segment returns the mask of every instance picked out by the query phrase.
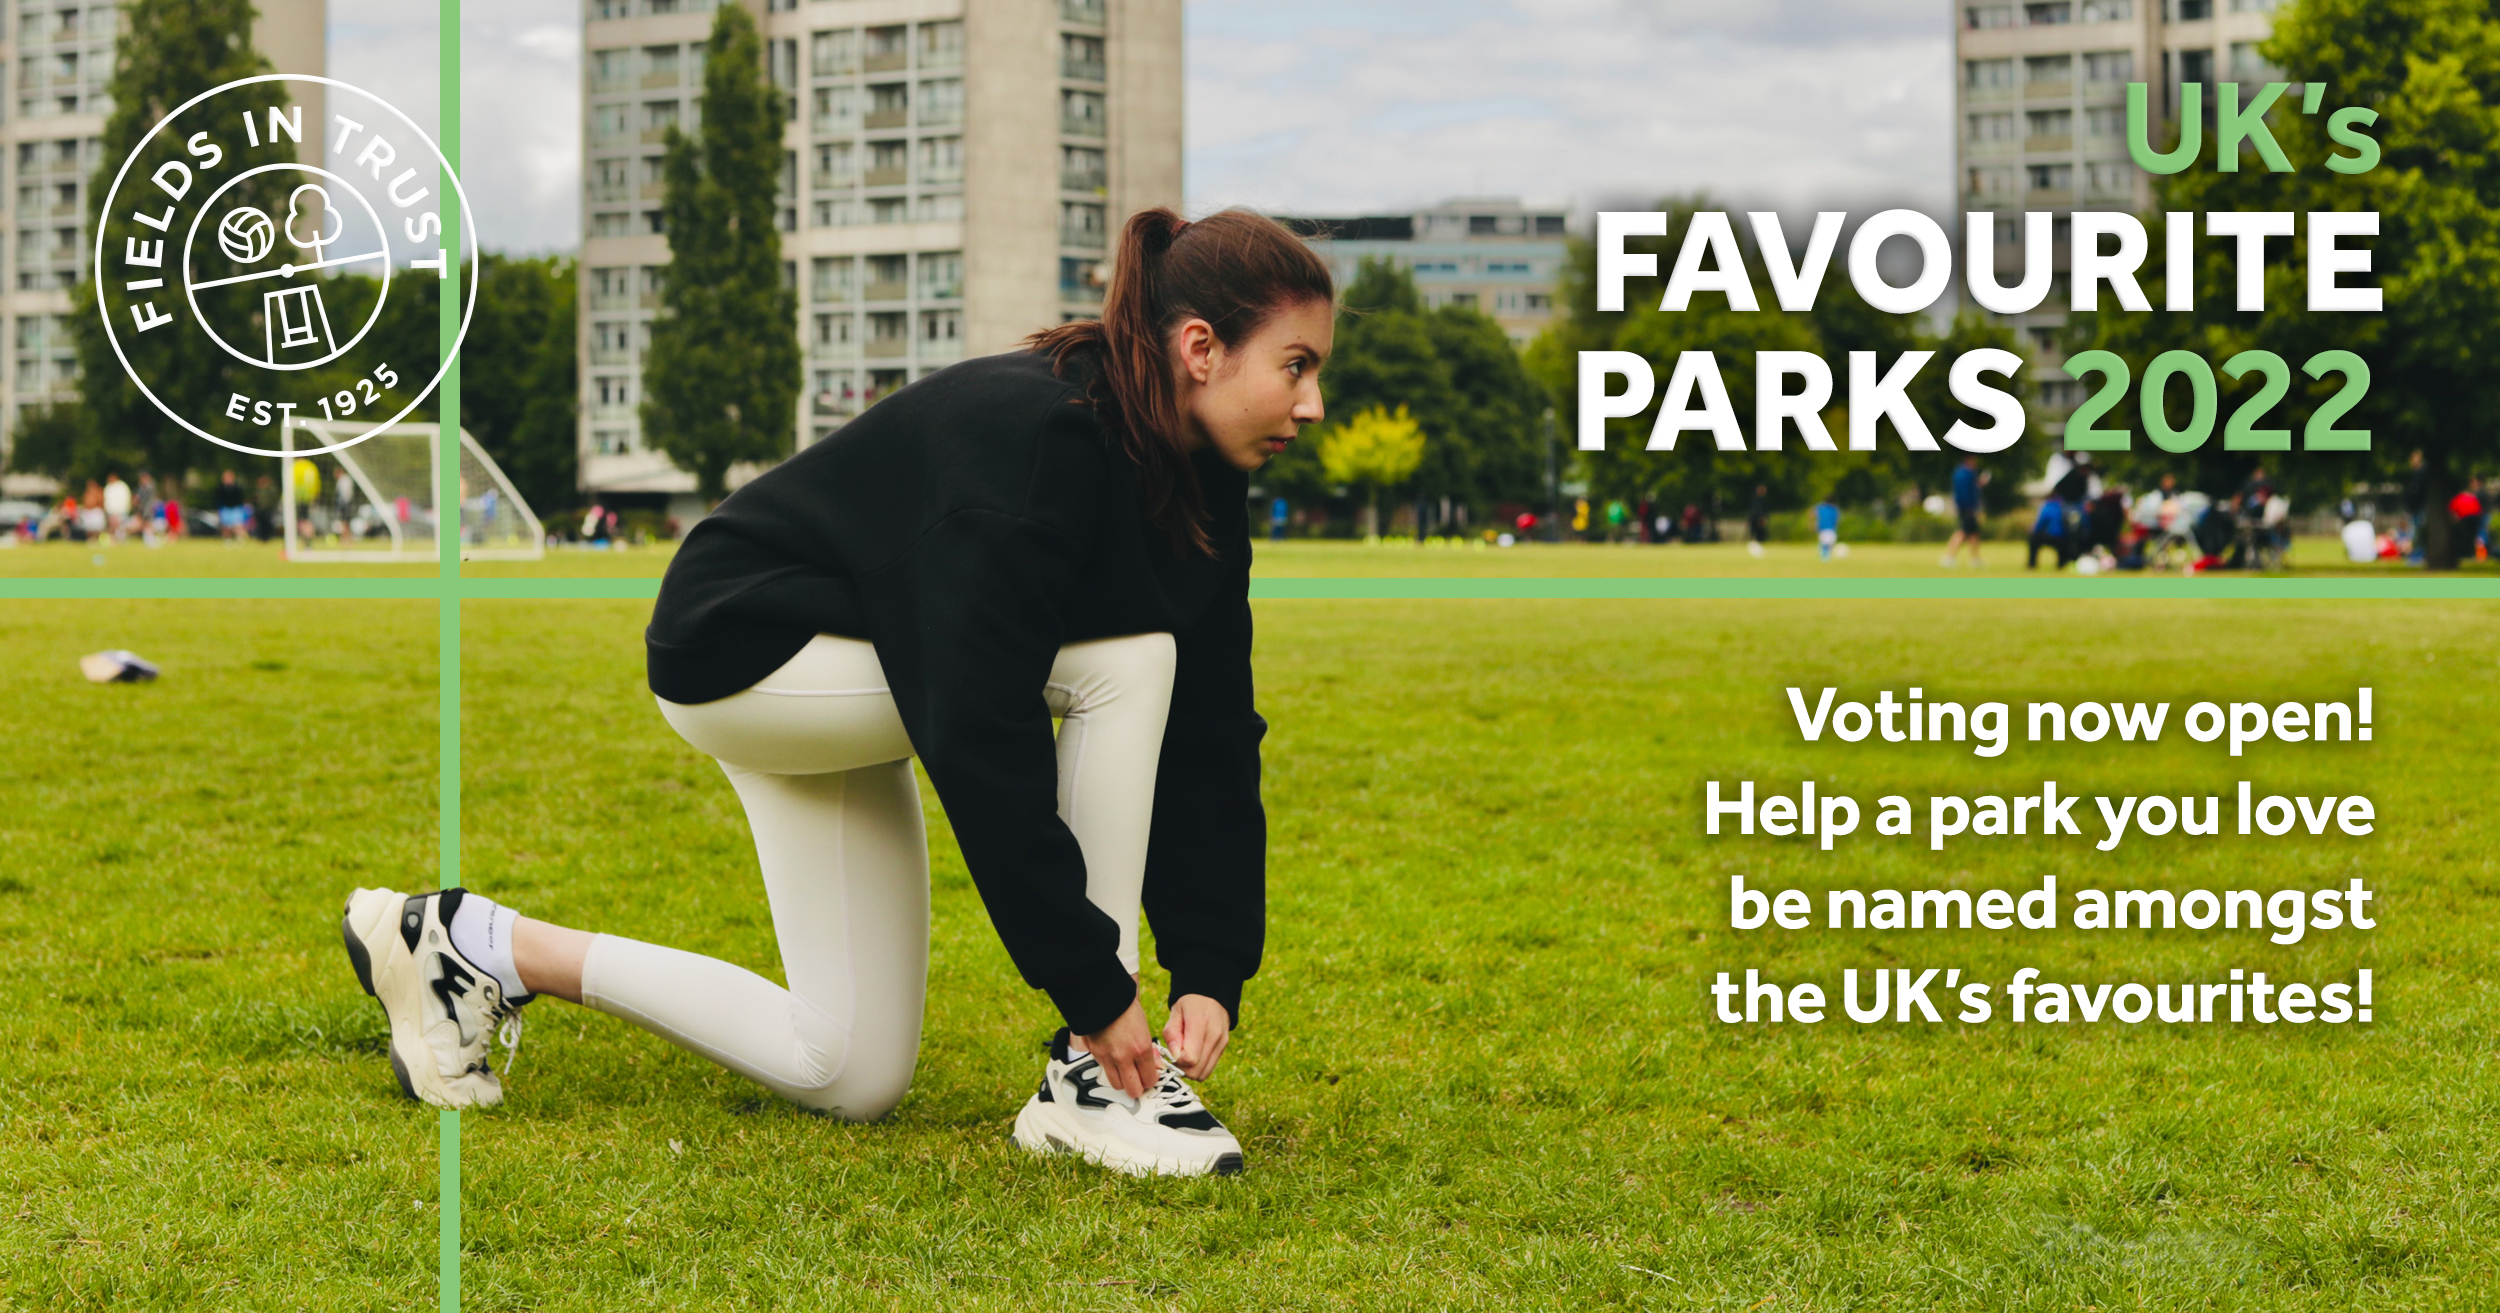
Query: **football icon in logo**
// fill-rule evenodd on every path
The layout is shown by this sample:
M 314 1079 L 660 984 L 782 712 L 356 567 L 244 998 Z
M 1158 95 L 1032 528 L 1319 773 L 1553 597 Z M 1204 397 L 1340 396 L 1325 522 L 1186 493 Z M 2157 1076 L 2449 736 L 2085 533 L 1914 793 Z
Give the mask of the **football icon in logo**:
M 224 216 L 218 227 L 218 242 L 225 254 L 238 263 L 249 264 L 265 258 L 273 248 L 275 236 L 274 225 L 268 215 L 253 206 L 237 207 Z

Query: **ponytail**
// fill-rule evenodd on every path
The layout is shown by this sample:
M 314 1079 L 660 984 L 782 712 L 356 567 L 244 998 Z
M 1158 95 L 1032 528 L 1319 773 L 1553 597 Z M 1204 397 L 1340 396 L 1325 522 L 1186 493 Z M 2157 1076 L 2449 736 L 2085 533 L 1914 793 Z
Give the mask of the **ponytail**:
M 1192 223 L 1165 206 L 1136 212 L 1123 226 L 1100 319 L 1071 322 L 1028 338 L 1029 349 L 1050 354 L 1059 369 L 1075 354 L 1090 356 L 1094 374 L 1088 392 L 1125 453 L 1137 464 L 1143 516 L 1167 535 L 1175 551 L 1191 548 L 1212 555 L 1203 494 L 1184 447 L 1186 428 L 1170 346 L 1171 333 L 1190 318 L 1205 319 L 1224 346 L 1236 348 L 1280 309 L 1308 301 L 1334 302 L 1333 279 L 1326 264 L 1304 242 L 1270 219 L 1244 209 L 1229 209 Z

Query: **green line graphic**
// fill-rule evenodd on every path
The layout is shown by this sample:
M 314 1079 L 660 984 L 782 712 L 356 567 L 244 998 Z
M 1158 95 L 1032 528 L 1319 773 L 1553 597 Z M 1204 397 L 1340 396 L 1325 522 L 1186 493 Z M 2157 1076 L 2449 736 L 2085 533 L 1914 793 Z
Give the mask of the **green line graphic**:
M 440 578 L 438 680 L 440 704 L 439 887 L 449 889 L 460 884 L 460 554 L 465 536 L 461 525 L 460 364 L 456 353 L 461 325 L 461 206 L 451 176 L 437 188 L 442 227 L 438 336 L 444 370 L 438 397 L 439 480 L 435 528 Z M 460 1119 L 456 1109 L 440 1113 L 439 1248 L 438 1302 L 441 1313 L 458 1313 L 460 1302 Z M 457 175 L 461 156 L 460 0 L 438 0 L 439 147 L 447 170 Z

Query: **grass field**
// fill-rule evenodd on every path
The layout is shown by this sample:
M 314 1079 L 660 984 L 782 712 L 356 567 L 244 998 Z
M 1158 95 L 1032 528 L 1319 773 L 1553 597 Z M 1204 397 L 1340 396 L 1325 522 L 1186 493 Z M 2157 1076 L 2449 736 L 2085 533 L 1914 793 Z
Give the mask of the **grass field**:
M 1419 548 L 1404 539 L 1371 546 L 1358 541 L 1302 539 L 1256 545 L 1254 571 L 1262 577 L 1347 577 L 1972 578 L 2003 579 L 2025 575 L 2021 543 L 1988 544 L 1985 571 L 1940 568 L 1938 544 L 1860 544 L 1844 559 L 1823 561 L 1812 544 L 1774 543 L 1758 561 L 1737 542 L 1696 547 L 1537 543 L 1515 547 Z M 274 544 L 238 544 L 191 540 L 155 550 L 131 543 L 109 548 L 56 542 L 0 550 L 0 577 L 285 577 L 289 578 L 432 577 L 438 570 L 428 562 L 392 564 L 287 563 Z M 674 544 L 620 551 L 560 549 L 535 562 L 484 561 L 465 564 L 464 574 L 481 578 L 551 577 L 656 578 L 665 572 Z M 2331 538 L 2302 538 L 2295 543 L 2286 575 L 2424 576 L 2397 564 L 2347 565 Z M 2500 573 L 2500 564 L 2469 561 L 2459 576 L 2486 579 Z
M 1487 1309 L 2486 1309 L 2500 1304 L 2500 1181 L 2488 933 L 2500 892 L 2485 764 L 2500 705 L 2499 620 L 2488 605 L 2089 603 L 1270 602 L 1258 606 L 1272 844 L 1270 954 L 1208 1101 L 1245 1138 L 1252 1170 L 1232 1181 L 1139 1182 L 1014 1151 L 1004 1132 L 1036 1075 L 1050 1010 L 1015 980 L 933 806 L 936 920 L 928 1036 L 915 1091 L 883 1125 L 820 1121 L 618 1020 L 539 1002 L 506 1108 L 463 1119 L 468 1308 Z M 430 877 L 429 607 L 4 604 L 0 721 L 20 729 L 4 766 L 3 1042 L 0 1178 L 21 1203 L 0 1225 L 0 1307 L 411 1307 L 431 1296 L 433 1116 L 400 1101 L 379 1052 L 380 1020 L 337 954 L 334 908 L 349 884 Z M 544 917 L 707 951 L 776 975 L 778 962 L 740 810 L 719 771 L 668 732 L 640 684 L 640 604 L 525 602 L 466 608 L 465 864 L 470 885 Z M 1853 793 L 2096 791 L 2371 793 L 2383 825 L 2372 840 L 2041 842 L 1811 852 L 1794 840 L 1701 838 L 1700 780 L 1813 778 Z M 2086 980 L 2379 973 L 2373 1027 L 1953 1026 L 1724 1027 L 1710 1019 L 1709 979 L 1753 965 L 1780 979 L 1920 963 Z M 2382 928 L 2278 947 L 2246 932 L 2012 936 L 1727 930 L 1727 874 L 1805 887 L 2030 887 L 2051 870 L 2073 887 L 2374 884 Z M 2190 743 L 2104 753 L 1797 744 L 1780 688 L 1841 678 L 1951 697 L 2328 699 L 2376 686 L 2376 742 L 2230 758 Z M 167 661 L 158 686 L 90 689 L 68 667 L 78 652 L 124 644 Z
M 0 1302 L 5 1310 L 431 1306 L 436 1167 L 434 1119 L 376 1094 L 371 1076 L 382 1050 L 371 1001 L 337 987 L 336 903 L 353 883 L 428 881 L 435 864 L 435 607 L 424 603 L 0 603 L 0 945 Z M 138 649 L 165 668 L 156 684 L 91 686 L 77 672 L 78 655 L 116 646 Z

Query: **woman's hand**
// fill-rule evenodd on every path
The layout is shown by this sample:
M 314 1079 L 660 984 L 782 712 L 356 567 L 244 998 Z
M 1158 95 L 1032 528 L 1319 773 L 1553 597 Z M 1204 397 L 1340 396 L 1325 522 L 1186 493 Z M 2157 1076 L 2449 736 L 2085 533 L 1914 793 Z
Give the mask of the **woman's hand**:
M 1080 1036 L 1086 1050 L 1094 1055 L 1108 1082 L 1133 1098 L 1142 1098 L 1148 1087 L 1160 1078 L 1161 1060 L 1154 1047 L 1152 1034 L 1140 1001 L 1135 1001 L 1104 1030 Z
M 1203 1080 L 1211 1073 L 1229 1041 L 1230 1017 L 1222 1004 L 1204 995 L 1188 994 L 1176 999 L 1172 1004 L 1164 1031 L 1164 1037 L 1175 1061 L 1191 1080 Z

